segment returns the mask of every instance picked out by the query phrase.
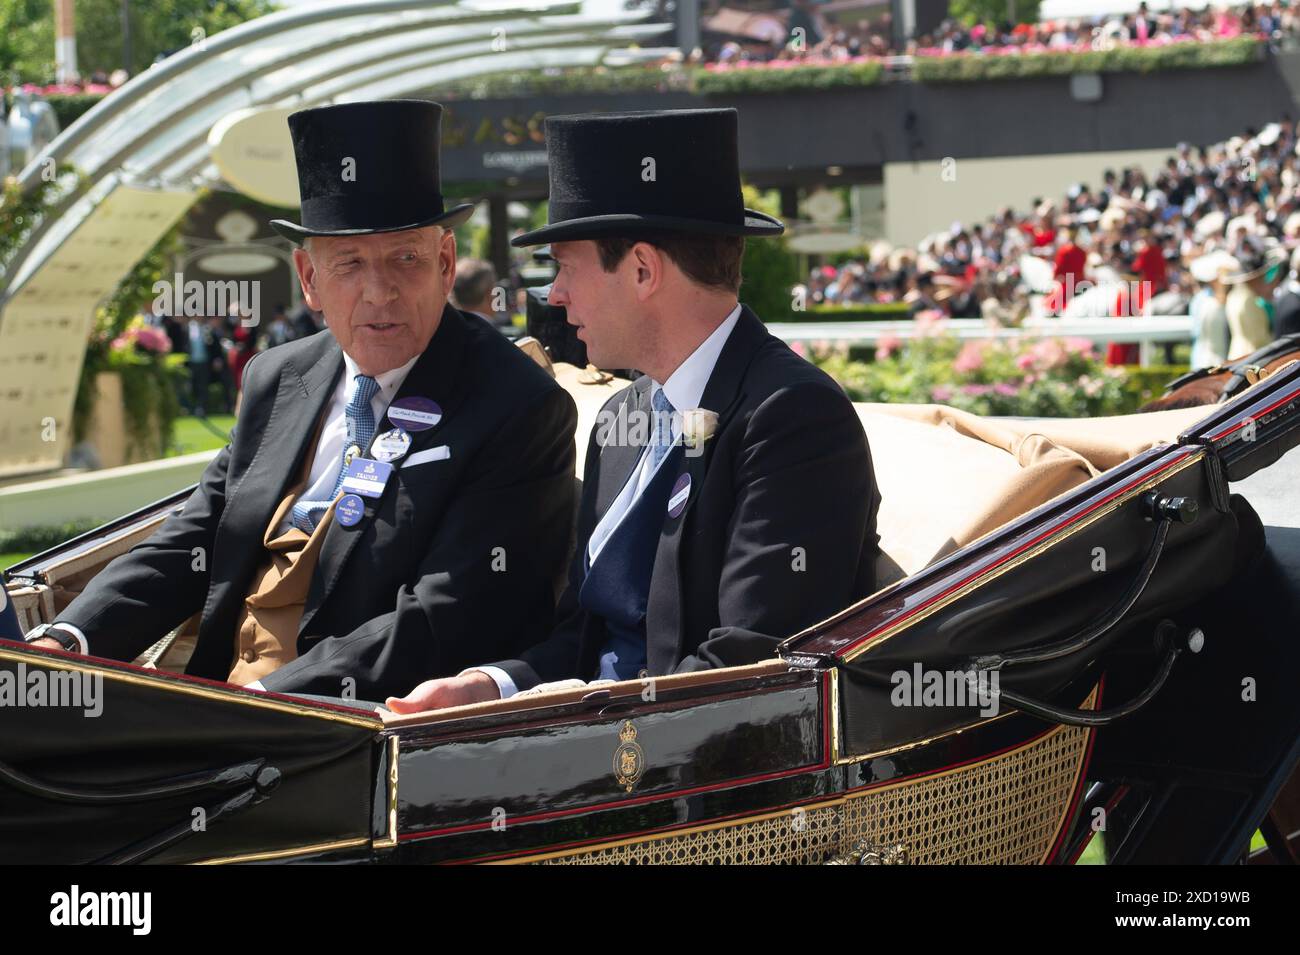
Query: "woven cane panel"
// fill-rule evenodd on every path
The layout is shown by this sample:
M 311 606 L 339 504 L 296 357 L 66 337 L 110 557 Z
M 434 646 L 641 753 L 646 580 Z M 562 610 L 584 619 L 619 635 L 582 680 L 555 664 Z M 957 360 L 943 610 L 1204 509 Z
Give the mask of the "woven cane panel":
M 764 819 L 727 825 L 704 831 L 692 831 L 650 841 L 611 846 L 545 860 L 541 864 L 626 864 L 649 865 L 674 864 L 767 864 L 819 862 L 839 849 L 842 836 L 842 814 L 838 804 L 796 812 L 786 812 Z
M 817 864 L 865 842 L 878 847 L 902 846 L 909 864 L 1030 864 L 1040 862 L 1050 849 L 1067 810 L 1087 746 L 1088 729 L 1062 726 L 1029 744 L 987 760 L 931 776 L 874 789 L 831 804 L 634 842 L 609 845 L 535 861 L 541 864 Z
M 1030 744 L 984 762 L 934 776 L 874 790 L 845 801 L 845 834 L 850 844 L 862 840 L 877 845 L 904 845 L 910 864 L 1034 864 L 1043 859 L 1051 847 L 1067 809 L 1087 747 L 1088 729 L 1063 726 Z

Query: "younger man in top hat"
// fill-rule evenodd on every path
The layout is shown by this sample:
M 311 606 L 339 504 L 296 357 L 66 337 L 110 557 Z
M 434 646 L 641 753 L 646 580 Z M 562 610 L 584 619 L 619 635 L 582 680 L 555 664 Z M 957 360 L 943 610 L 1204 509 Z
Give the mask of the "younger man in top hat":
M 192 497 L 151 537 L 108 566 L 44 633 L 31 636 L 46 645 L 128 660 L 199 610 L 199 637 L 187 673 L 256 688 L 378 700 L 431 673 L 453 674 L 484 656 L 522 651 L 548 632 L 572 519 L 575 410 L 571 397 L 487 322 L 446 304 L 457 266 L 453 227 L 469 217 L 471 204 L 446 210 L 439 186 L 439 104 L 397 100 L 308 109 L 289 116 L 299 174 L 303 223 L 275 220 L 276 231 L 303 244 L 293 255 L 307 304 L 323 313 L 329 330 L 255 355 L 245 369 L 243 403 L 229 444 L 209 465 Z
M 539 684 L 573 678 L 624 679 L 751 663 L 772 655 L 778 641 L 873 592 L 878 500 L 866 437 L 850 401 L 831 379 L 767 332 L 757 315 L 737 301 L 744 236 L 778 236 L 784 227 L 769 216 L 743 208 L 737 154 L 737 114 L 732 108 L 549 117 L 546 123 L 551 186 L 549 225 L 512 240 L 517 247 L 549 242 L 559 268 L 549 301 L 565 308 L 593 363 L 605 368 L 636 368 L 645 374 L 606 403 L 589 443 L 575 552 L 554 633 L 514 658 L 485 664 L 450 678 L 430 680 L 386 705 L 399 713 L 501 698 Z

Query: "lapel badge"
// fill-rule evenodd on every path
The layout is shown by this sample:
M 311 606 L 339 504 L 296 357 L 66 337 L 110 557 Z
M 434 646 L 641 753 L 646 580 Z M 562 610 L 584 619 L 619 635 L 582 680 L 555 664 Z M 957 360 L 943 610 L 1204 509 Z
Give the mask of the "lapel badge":
M 360 453 L 359 445 L 353 444 L 345 450 L 343 462 L 345 467 L 350 466 L 354 458 Z
M 620 744 L 614 753 L 613 768 L 617 781 L 629 794 L 644 773 L 644 753 L 642 747 L 636 742 L 637 732 L 631 721 L 627 719 L 619 732 Z
M 691 492 L 691 477 L 689 472 L 684 472 L 678 478 L 673 486 L 668 504 L 667 514 L 669 518 L 676 518 L 684 511 Z
M 398 427 L 381 434 L 373 440 L 371 447 L 371 453 L 378 461 L 389 462 L 395 461 L 406 455 L 412 444 L 411 436 L 405 429 Z

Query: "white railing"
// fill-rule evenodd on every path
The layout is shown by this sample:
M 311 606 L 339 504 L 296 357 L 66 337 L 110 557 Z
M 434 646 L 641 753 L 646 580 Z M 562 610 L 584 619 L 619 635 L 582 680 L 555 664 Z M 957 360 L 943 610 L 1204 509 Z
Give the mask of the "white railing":
M 1149 364 L 1152 345 L 1169 342 L 1187 342 L 1191 340 L 1191 318 L 1185 315 L 1129 318 L 1092 318 L 1088 319 L 1030 318 L 1020 327 L 995 327 L 980 319 L 950 319 L 924 326 L 911 319 L 878 321 L 767 323 L 770 333 L 788 342 L 830 342 L 860 345 L 877 345 L 883 340 L 896 339 L 904 341 L 928 335 L 949 335 L 961 340 L 1067 338 L 1084 338 L 1099 344 L 1111 342 L 1140 344 L 1141 364 Z

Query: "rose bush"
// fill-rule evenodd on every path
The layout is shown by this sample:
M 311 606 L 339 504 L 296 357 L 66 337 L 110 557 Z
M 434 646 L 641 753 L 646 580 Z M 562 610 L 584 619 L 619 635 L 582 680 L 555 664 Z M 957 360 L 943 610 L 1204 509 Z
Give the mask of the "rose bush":
M 925 324 L 928 333 L 907 342 L 881 342 L 872 361 L 853 360 L 844 350 L 827 345 L 807 348 L 807 357 L 837 380 L 854 401 L 945 404 L 978 414 L 1038 417 L 1086 417 L 1132 413 L 1146 401 L 1158 395 L 1162 384 L 1181 373 L 1179 368 L 1142 369 L 1106 366 L 1096 346 L 1088 339 L 984 340 L 963 342 L 943 331 L 942 321 Z

